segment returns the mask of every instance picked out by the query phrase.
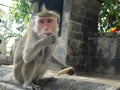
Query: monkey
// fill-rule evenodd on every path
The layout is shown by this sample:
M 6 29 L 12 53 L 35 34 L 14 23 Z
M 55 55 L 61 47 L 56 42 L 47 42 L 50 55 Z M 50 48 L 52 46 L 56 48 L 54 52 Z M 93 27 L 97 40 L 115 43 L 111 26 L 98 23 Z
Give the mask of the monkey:
M 48 67 L 49 63 L 50 62 L 55 62 L 62 67 L 67 67 L 62 62 L 56 61 L 53 59 L 53 61 L 50 61 L 53 57 L 53 52 L 55 48 L 57 41 L 57 33 L 59 29 L 59 14 L 53 11 L 48 10 L 43 4 L 41 11 L 33 17 L 33 18 L 30 22 L 24 35 L 21 39 L 17 46 L 14 54 L 13 69 L 14 78 L 19 84 L 23 85 L 24 88 L 37 88 L 38 86 L 32 83 L 41 79 L 45 73 Z

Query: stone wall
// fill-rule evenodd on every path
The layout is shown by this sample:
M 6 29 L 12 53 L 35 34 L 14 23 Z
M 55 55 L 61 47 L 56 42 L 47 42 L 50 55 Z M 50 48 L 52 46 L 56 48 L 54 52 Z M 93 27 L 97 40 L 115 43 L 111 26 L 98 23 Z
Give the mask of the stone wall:
M 119 56 L 120 51 L 119 47 L 120 45 L 119 40 L 120 42 L 120 36 L 119 32 L 117 33 L 113 33 L 99 34 L 98 31 L 98 26 L 97 26 L 99 10 L 101 3 L 96 0 L 64 0 L 64 7 L 62 29 L 61 37 L 64 43 L 62 44 L 66 47 L 64 47 L 64 52 L 62 53 L 65 58 L 67 64 L 75 67 L 76 71 L 81 72 L 93 73 L 102 74 L 106 74 L 113 75 L 120 74 L 120 54 Z
M 67 53 L 68 42 L 70 27 L 70 19 L 72 4 L 72 0 L 64 0 L 63 13 L 62 21 L 61 30 L 61 37 L 60 35 L 59 39 L 55 52 L 56 59 L 57 57 L 59 61 L 60 60 L 64 63 L 66 63 L 66 58 L 68 51 Z
M 6 52 L 6 44 L 5 43 L 2 35 L 0 35 L 0 54 L 4 54 L 5 56 Z
M 89 33 L 97 33 L 97 28 L 98 16 L 100 4 L 97 0 L 72 0 L 72 5 L 71 10 L 69 24 L 69 26 L 70 30 L 69 28 L 68 44 L 67 51 L 67 55 L 66 60 L 67 58 L 67 64 L 74 66 L 75 66 L 78 71 L 84 71 L 88 70 L 86 68 L 87 66 L 86 65 L 87 55 L 88 49 L 87 45 L 88 41 Z
M 119 33 L 115 34 L 117 33 L 107 33 L 103 35 L 97 35 L 99 34 L 95 35 L 95 34 L 91 37 L 89 37 L 88 42 L 89 42 L 88 45 L 88 53 L 87 60 L 85 60 L 90 62 L 87 65 L 87 69 L 90 70 L 89 67 L 91 67 L 91 71 L 92 71 L 96 73 L 107 74 L 120 74 L 120 54 L 119 56 L 120 52 L 120 46 L 119 48 L 120 42 L 119 43 L 120 39 L 120 35 Z
M 7 57 L 6 56 L 6 45 L 4 41 L 3 37 L 0 33 L 0 61 L 4 61 Z M 0 64 L 1 66 L 1 62 Z

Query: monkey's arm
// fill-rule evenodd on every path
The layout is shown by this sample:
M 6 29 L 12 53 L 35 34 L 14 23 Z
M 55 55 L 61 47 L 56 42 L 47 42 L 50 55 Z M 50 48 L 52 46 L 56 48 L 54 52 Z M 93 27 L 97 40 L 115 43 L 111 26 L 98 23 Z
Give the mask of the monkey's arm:
M 51 59 L 51 61 L 61 67 L 61 69 L 67 67 L 67 65 L 63 63 L 54 56 L 52 56 Z
M 25 63 L 28 63 L 34 60 L 35 60 L 35 59 L 38 55 L 41 51 L 42 53 L 43 48 L 51 44 L 54 44 L 55 43 L 55 39 L 54 38 L 56 37 L 52 36 L 47 36 L 46 38 L 38 40 L 34 37 L 29 37 L 26 43 L 25 48 L 23 52 L 23 59 Z
M 24 50 L 23 54 L 23 58 L 25 63 L 28 63 L 34 60 L 35 60 L 35 59 L 40 52 L 41 51 L 42 53 L 42 48 L 45 46 L 41 44 L 44 42 L 41 40 L 37 41 L 36 43 L 29 47 L 27 45 L 26 48 Z
M 52 62 L 58 65 L 60 67 L 60 70 L 62 69 L 63 72 L 62 73 L 65 73 L 65 72 L 68 73 L 69 75 L 72 75 L 75 74 L 75 69 L 74 68 L 63 63 L 54 56 L 52 56 L 51 62 Z M 60 72 L 58 72 L 59 75 L 61 74 L 61 71 Z M 66 70 L 66 71 L 63 70 Z M 68 69 L 68 70 L 67 69 Z M 66 71 L 67 71 L 67 72 Z

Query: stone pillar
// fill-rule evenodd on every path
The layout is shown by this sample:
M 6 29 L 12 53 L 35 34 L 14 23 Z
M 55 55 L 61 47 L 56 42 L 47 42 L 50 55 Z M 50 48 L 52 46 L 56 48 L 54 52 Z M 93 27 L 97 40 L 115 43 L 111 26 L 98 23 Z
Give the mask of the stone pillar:
M 6 44 L 5 43 L 2 35 L 0 35 L 0 61 L 3 61 L 4 64 L 4 60 L 5 62 L 7 58 L 6 55 Z M 1 63 L 0 62 L 0 64 L 1 64 Z
M 72 8 L 68 11 L 66 11 L 66 13 L 70 18 L 67 22 L 69 23 L 69 25 L 67 29 L 69 29 L 68 35 L 69 33 L 67 40 L 68 38 L 68 42 L 67 45 L 68 45 L 67 50 L 67 54 L 66 61 L 67 59 L 67 64 L 74 66 L 79 71 L 88 71 L 89 69 L 89 64 L 91 63 L 91 59 L 90 59 L 87 57 L 88 53 L 88 41 L 89 33 L 96 33 L 98 32 L 97 27 L 98 21 L 98 17 L 100 5 L 100 1 L 99 3 L 97 0 L 72 0 L 71 7 Z M 70 5 L 65 6 L 67 7 Z M 69 2 L 68 0 L 67 4 Z M 64 5 L 66 5 L 65 2 Z M 66 10 L 66 8 L 64 9 Z
M 68 41 L 68 37 L 70 28 L 70 17 L 72 5 L 72 0 L 64 0 L 63 13 L 62 22 L 61 35 L 59 39 L 57 47 L 56 46 L 55 56 L 64 63 L 66 63 L 67 50 L 68 46 L 67 48 L 68 44 L 67 45 Z

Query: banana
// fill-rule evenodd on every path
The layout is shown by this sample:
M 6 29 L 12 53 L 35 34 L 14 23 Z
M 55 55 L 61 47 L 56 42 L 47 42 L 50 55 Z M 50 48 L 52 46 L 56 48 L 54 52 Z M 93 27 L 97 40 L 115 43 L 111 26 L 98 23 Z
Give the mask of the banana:
M 73 67 L 70 67 L 63 69 L 58 72 L 57 74 L 58 76 L 61 75 L 68 73 L 68 71 L 73 70 L 71 69 L 75 69 Z

